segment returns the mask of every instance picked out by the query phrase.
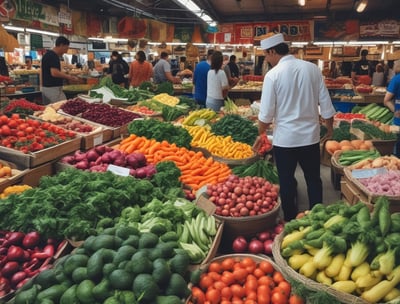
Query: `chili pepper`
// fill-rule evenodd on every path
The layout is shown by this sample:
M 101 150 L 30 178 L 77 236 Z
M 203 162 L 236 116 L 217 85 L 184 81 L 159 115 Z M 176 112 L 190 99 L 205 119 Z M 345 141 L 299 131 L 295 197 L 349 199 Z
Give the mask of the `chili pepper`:
M 40 261 L 38 258 L 32 258 L 32 259 L 23 263 L 22 266 L 23 269 L 31 269 L 38 265 Z
M 10 284 L 8 280 L 9 279 L 3 278 L 5 277 L 0 277 L 0 297 L 1 297 L 9 293 L 11 288 L 10 289 Z
M 26 283 L 32 278 L 28 276 L 29 277 L 27 277 L 21 281 L 16 285 L 16 290 L 20 289 L 24 284 L 25 286 L 25 282 Z
M 5 247 L 0 247 L 0 256 L 5 255 L 7 253 L 8 249 Z
M 53 256 L 54 254 L 54 246 L 51 244 L 47 244 L 43 249 L 43 251 L 38 251 L 34 252 L 31 256 L 31 258 L 45 259 Z

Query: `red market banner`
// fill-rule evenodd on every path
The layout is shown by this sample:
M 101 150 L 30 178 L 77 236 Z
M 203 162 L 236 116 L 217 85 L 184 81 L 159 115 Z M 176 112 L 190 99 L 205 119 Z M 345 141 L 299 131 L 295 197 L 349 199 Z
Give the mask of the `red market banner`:
M 224 44 L 254 44 L 254 42 L 259 37 L 271 32 L 279 32 L 285 34 L 285 40 L 290 42 L 303 41 L 312 41 L 311 21 L 277 21 L 273 22 L 242 24 L 225 24 L 219 25 L 219 30 L 216 34 L 208 33 L 208 39 L 211 43 Z

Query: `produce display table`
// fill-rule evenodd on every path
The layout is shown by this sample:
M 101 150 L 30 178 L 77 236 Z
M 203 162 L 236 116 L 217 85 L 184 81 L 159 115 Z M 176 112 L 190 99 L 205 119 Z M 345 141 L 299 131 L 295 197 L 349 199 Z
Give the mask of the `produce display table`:
M 251 101 L 249 102 L 252 102 L 256 100 L 260 100 L 261 96 L 261 87 L 259 90 L 251 89 L 236 89 L 235 87 L 231 89 L 230 89 L 228 93 L 229 98 L 230 98 L 234 100 L 239 99 L 247 99 Z
M 21 91 L 16 91 L 15 93 L 11 94 L 6 94 L 5 96 L 10 99 L 14 99 L 25 98 L 26 100 L 40 104 L 42 101 L 42 92 L 39 90 L 35 90 L 37 91 L 29 92 L 25 93 Z

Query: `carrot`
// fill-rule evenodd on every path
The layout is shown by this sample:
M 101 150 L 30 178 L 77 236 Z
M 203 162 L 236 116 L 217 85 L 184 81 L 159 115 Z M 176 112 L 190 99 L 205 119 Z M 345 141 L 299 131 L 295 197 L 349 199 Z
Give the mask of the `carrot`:
M 149 154 L 153 154 L 154 153 L 159 149 L 161 148 L 161 143 L 157 141 L 149 148 L 149 151 L 148 149 Z

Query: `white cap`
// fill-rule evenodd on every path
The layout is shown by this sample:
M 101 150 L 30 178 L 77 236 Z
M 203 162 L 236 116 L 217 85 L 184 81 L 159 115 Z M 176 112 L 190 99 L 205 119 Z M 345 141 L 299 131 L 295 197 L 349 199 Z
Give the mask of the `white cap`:
M 285 43 L 283 34 L 279 33 L 271 36 L 265 39 L 261 40 L 261 48 L 265 50 L 273 47 L 281 43 Z

